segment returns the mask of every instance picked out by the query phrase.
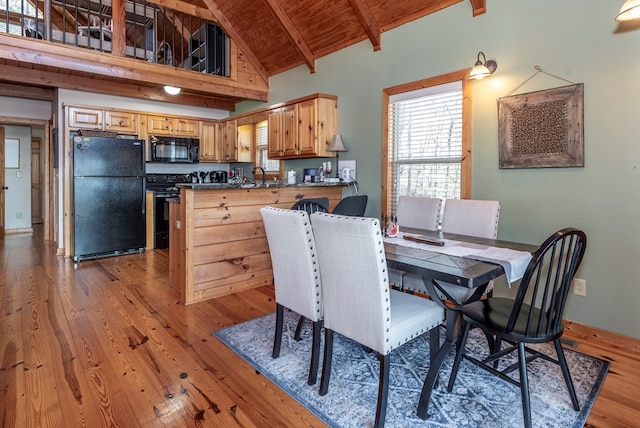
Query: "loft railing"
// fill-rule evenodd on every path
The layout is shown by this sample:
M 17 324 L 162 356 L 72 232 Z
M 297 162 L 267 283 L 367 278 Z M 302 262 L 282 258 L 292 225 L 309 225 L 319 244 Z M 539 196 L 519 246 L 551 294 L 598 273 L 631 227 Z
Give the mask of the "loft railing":
M 113 10 L 111 0 L 0 0 L 0 32 L 8 33 L 80 47 L 165 65 L 229 77 L 229 39 L 222 29 L 212 22 L 142 0 L 124 0 L 124 16 Z M 112 0 L 117 3 L 123 0 Z

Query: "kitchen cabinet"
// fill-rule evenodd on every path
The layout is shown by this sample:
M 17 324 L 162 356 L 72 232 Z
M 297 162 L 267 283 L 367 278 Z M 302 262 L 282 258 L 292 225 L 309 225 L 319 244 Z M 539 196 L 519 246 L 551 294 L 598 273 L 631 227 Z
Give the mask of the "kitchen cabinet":
M 201 124 L 200 139 L 200 162 L 214 162 L 219 161 L 219 157 L 218 153 L 220 152 L 219 145 L 219 129 L 218 122 L 208 121 L 203 121 Z
M 298 153 L 297 146 L 297 106 L 293 104 L 273 109 L 268 112 L 268 155 L 270 159 L 280 159 L 296 157 Z
M 114 131 L 123 134 L 137 134 L 138 130 L 138 114 L 126 111 L 112 110 L 95 109 L 83 107 L 68 107 L 68 123 L 70 128 Z
M 237 121 L 234 119 L 220 122 L 221 152 L 221 160 L 225 162 L 235 162 L 238 160 L 237 151 Z
M 103 110 L 74 107 L 69 107 L 68 112 L 69 116 L 68 121 L 69 126 L 73 128 L 90 129 L 96 129 L 103 130 Z
M 147 131 L 149 135 L 166 135 L 175 136 L 198 137 L 200 129 L 198 121 L 193 119 L 167 116 L 159 116 L 147 115 Z
M 133 134 L 137 134 L 138 130 L 138 115 L 134 113 L 118 111 L 112 111 L 106 110 L 104 113 L 104 130 L 116 131 L 120 133 Z
M 228 120 L 224 121 L 203 121 L 200 128 L 200 162 L 234 162 L 238 161 L 237 136 L 237 131 L 236 120 Z M 252 160 L 241 160 L 248 163 Z
M 327 149 L 333 135 L 337 133 L 337 97 L 323 94 L 317 94 L 292 101 L 283 106 L 270 110 L 268 114 L 269 139 L 268 143 L 269 159 L 287 159 L 321 157 L 330 157 L 334 154 Z

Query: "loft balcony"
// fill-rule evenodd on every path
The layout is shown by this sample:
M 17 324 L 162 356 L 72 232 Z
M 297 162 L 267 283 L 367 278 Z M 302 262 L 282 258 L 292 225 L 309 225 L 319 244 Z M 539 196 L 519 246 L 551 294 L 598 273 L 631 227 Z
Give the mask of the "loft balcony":
M 255 85 L 261 80 L 242 77 L 251 82 L 245 83 L 238 79 L 238 60 L 237 49 L 221 27 L 214 22 L 142 0 L 4 0 L 0 0 L 0 47 L 4 43 L 11 45 L 19 54 L 8 52 L 4 59 L 10 61 L 19 58 L 21 62 L 36 56 L 24 53 L 21 47 L 41 52 L 36 61 L 51 55 L 51 64 L 67 63 L 63 67 L 79 72 L 94 68 L 93 62 L 105 63 L 102 57 L 95 57 L 95 53 L 107 54 L 113 58 L 109 69 L 103 69 L 107 79 L 117 81 L 116 75 L 124 77 L 123 83 L 131 84 L 135 81 L 144 86 L 153 83 L 184 87 L 196 94 L 213 92 L 229 102 L 220 104 L 222 108 L 234 109 L 235 103 L 246 99 L 267 100 L 268 83 Z M 48 47 L 43 41 L 75 49 L 68 53 Z M 17 36 L 29 44 L 4 38 L 3 34 Z M 75 57 L 80 61 L 61 59 L 57 55 Z M 124 67 L 123 73 L 113 73 L 114 67 Z M 83 66 L 88 60 L 92 63 L 90 67 Z M 131 60 L 137 65 L 125 65 Z M 207 80 L 203 75 L 213 76 Z M 135 73 L 125 76 L 131 70 Z

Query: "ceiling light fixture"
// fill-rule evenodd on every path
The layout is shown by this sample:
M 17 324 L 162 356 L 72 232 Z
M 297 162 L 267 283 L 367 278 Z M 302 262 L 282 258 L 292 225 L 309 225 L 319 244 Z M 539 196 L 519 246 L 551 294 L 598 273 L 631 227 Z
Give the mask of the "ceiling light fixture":
M 165 86 L 164 87 L 164 91 L 168 94 L 173 96 L 178 94 L 181 92 L 181 88 L 167 85 Z
M 618 22 L 624 22 L 640 18 L 640 0 L 627 0 L 623 5 L 619 13 L 615 19 Z
M 497 62 L 493 60 L 486 60 L 485 54 L 481 50 L 478 54 L 477 60 L 473 68 L 470 73 L 469 78 L 479 80 L 489 76 L 493 74 L 497 68 Z M 482 55 L 482 61 L 480 58 Z

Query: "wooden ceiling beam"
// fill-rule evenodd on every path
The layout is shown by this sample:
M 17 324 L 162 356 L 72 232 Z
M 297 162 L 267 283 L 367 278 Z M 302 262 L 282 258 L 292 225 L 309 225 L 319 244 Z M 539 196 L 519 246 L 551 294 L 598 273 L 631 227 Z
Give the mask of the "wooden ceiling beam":
M 123 58 L 86 49 L 39 40 L 35 40 L 16 36 L 0 34 L 0 58 L 9 61 L 16 61 L 37 66 L 57 67 L 63 70 L 94 74 L 104 79 L 117 80 L 132 80 L 154 84 L 159 86 L 168 85 L 176 86 L 193 93 L 210 93 L 214 95 L 236 99 L 247 99 L 263 101 L 268 101 L 268 87 L 248 84 L 241 85 L 237 82 L 227 78 L 204 73 L 198 73 L 187 70 L 150 63 L 129 58 Z
M 315 59 L 313 54 L 294 25 L 291 21 L 278 1 L 274 0 L 264 0 L 264 2 L 269 8 L 291 43 L 295 46 L 299 54 L 300 54 L 310 70 L 311 73 L 315 73 Z
M 377 51 L 381 49 L 381 32 L 377 23 L 377 22 L 366 5 L 363 0 L 349 0 L 350 6 L 354 12 L 373 46 L 373 50 Z
M 473 10 L 473 16 L 475 17 L 482 14 L 486 13 L 486 0 L 470 0 L 471 5 Z
M 197 106 L 202 107 L 222 109 L 231 111 L 235 111 L 235 101 L 184 92 L 176 96 L 171 96 L 165 93 L 161 87 L 148 87 L 125 83 L 94 79 L 76 76 L 72 76 L 45 71 L 5 65 L 0 65 L 0 74 L 5 78 L 12 76 L 16 81 L 25 84 L 45 85 L 65 89 L 106 94 L 133 98 Z M 27 98 L 30 92 L 34 97 L 38 95 L 37 88 L 18 87 L 18 85 L 6 84 L 0 84 L 0 95 L 12 96 L 20 98 Z M 32 98 L 36 100 L 45 98 Z
M 206 20 L 217 22 L 238 47 L 245 57 L 254 68 L 257 74 L 263 79 L 264 83 L 268 85 L 269 81 L 269 76 L 265 68 L 237 31 L 236 31 L 217 5 L 213 0 L 202 0 L 207 8 L 203 8 L 178 0 L 150 0 L 150 2 L 192 15 L 201 17 Z
M 52 101 L 54 96 L 54 90 L 51 88 L 46 88 L 26 86 L 17 84 L 4 83 L 0 83 L 0 96 L 29 99 L 44 101 Z M 3 74 L 6 76 L 9 74 Z

